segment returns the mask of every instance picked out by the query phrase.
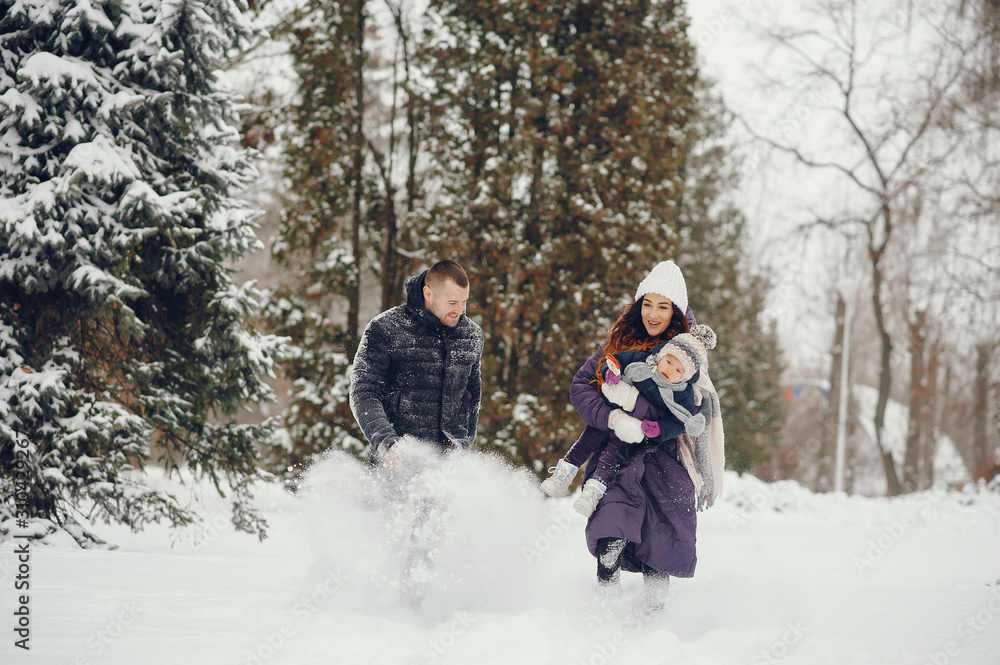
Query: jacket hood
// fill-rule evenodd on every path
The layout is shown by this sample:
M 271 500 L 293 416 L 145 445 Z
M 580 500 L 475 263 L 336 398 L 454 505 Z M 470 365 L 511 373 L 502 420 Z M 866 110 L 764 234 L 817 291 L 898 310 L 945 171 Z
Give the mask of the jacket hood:
M 407 278 L 404 284 L 404 289 L 407 299 L 406 304 L 409 309 L 416 311 L 422 310 L 426 311 L 422 291 L 425 277 L 428 271 L 424 271 L 416 275 L 411 276 Z
M 421 324 L 437 332 L 452 333 L 461 326 L 465 319 L 464 313 L 455 329 L 445 325 L 433 314 L 426 308 L 422 291 L 428 269 L 418 274 L 410 277 L 404 282 L 404 288 L 407 298 L 406 307 Z

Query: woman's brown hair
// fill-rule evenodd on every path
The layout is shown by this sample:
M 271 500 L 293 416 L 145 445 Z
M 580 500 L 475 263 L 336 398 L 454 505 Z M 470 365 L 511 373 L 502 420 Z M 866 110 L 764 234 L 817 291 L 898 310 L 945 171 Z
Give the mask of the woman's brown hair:
M 605 355 L 613 354 L 623 351 L 648 351 L 658 344 L 668 340 L 679 334 L 689 331 L 686 315 L 674 306 L 670 322 L 664 333 L 650 339 L 642 321 L 642 297 L 625 309 L 609 330 L 604 351 Z M 598 361 L 596 370 L 598 385 L 603 383 L 603 366 L 606 360 L 602 357 Z

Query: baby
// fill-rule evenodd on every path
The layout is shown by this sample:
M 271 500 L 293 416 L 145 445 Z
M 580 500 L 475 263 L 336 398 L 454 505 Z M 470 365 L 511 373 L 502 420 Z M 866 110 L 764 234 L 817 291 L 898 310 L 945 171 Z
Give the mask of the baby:
M 695 325 L 690 332 L 680 334 L 649 351 L 626 351 L 604 357 L 608 365 L 601 391 L 608 404 L 620 407 L 609 414 L 607 431 L 588 426 L 563 459 L 548 471 L 553 475 L 541 483 L 541 490 L 550 496 L 566 496 L 570 485 L 581 465 L 606 442 L 597 459 L 597 467 L 573 507 L 588 518 L 593 513 L 615 471 L 628 454 L 630 445 L 643 442 L 647 438 L 658 444 L 686 433 L 697 437 L 705 428 L 705 419 L 697 411 L 694 389 L 701 369 L 707 365 L 707 351 L 716 345 L 716 334 L 708 326 Z

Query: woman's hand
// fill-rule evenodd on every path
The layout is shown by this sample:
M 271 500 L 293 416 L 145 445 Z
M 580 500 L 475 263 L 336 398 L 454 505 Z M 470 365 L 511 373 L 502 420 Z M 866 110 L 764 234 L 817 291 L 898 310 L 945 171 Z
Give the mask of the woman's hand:
M 622 441 L 628 443 L 641 443 L 645 438 L 642 426 L 642 421 L 626 413 L 620 409 L 615 409 L 609 415 L 608 424 L 608 428 L 614 431 L 615 435 Z
M 615 384 L 606 382 L 601 385 L 601 390 L 605 397 L 611 402 L 620 406 L 626 411 L 634 411 L 639 392 L 637 388 L 624 382 Z

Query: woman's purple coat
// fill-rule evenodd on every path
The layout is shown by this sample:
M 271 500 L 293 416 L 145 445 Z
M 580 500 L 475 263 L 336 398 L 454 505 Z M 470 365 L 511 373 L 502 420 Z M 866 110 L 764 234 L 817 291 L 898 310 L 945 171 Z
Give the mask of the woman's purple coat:
M 693 577 L 696 563 L 696 506 L 694 486 L 687 472 L 677 459 L 677 441 L 672 439 L 662 444 L 636 444 L 637 454 L 614 475 L 603 498 L 590 518 L 586 530 L 586 539 L 590 552 L 596 556 L 597 541 L 602 538 L 623 538 L 634 543 L 636 560 L 623 556 L 622 566 L 626 571 L 639 572 L 639 561 L 660 572 L 679 577 Z M 586 424 L 606 431 L 609 412 L 615 407 L 608 406 L 594 383 L 598 361 L 604 354 L 603 347 L 576 372 L 570 388 L 570 398 L 577 411 Z M 597 464 L 589 464 L 584 478 L 589 479 Z

